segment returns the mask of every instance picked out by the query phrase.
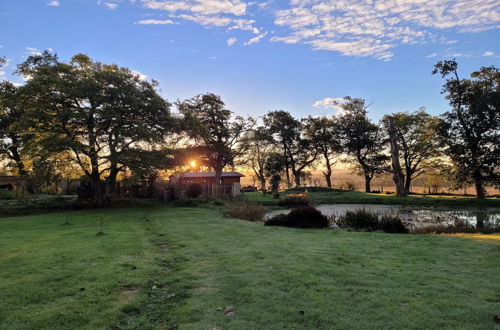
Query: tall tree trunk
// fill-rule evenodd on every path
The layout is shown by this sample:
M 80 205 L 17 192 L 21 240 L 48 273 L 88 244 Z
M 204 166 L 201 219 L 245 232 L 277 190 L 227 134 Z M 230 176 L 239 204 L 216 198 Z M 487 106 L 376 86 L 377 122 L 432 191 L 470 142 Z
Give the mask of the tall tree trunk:
M 296 187 L 300 187 L 301 185 L 301 178 L 300 173 L 301 175 L 300 171 L 299 173 L 294 172 L 293 175 L 294 175 L 294 179 Z
M 365 175 L 365 191 L 366 193 L 370 193 L 371 191 L 371 179 L 373 178 L 369 177 L 371 176 Z
M 107 205 L 108 204 L 109 204 L 111 197 L 111 196 L 115 189 L 116 183 L 117 174 L 119 173 L 119 170 L 116 164 L 112 164 L 111 167 L 109 175 L 106 181 L 106 189 L 104 198 Z
M 411 187 L 411 183 L 412 179 L 411 180 L 411 175 L 407 174 L 405 177 L 404 190 L 406 194 L 408 194 L 412 191 L 410 191 Z M 407 173 L 409 173 L 408 170 Z
M 478 176 L 476 176 L 474 180 L 475 180 L 476 196 L 479 199 L 484 199 L 485 197 L 485 193 L 483 185 L 483 179 Z
M 391 148 L 392 166 L 393 172 L 393 179 L 395 183 L 396 187 L 396 192 L 397 196 L 405 196 L 406 194 L 405 186 L 404 182 L 404 178 L 400 164 L 399 159 L 399 147 L 397 141 L 397 133 L 394 125 L 394 121 L 393 117 L 389 117 L 388 120 L 389 125 L 388 129 L 389 137 Z
M 25 168 L 24 163 L 21 158 L 20 155 L 18 148 L 16 146 L 12 146 L 10 147 L 9 148 L 9 152 L 10 150 L 12 161 L 13 159 L 16 164 L 16 166 L 18 170 L 19 175 L 21 176 L 25 176 L 28 174 Z
M 261 190 L 263 193 L 264 195 L 266 192 L 266 181 L 264 177 L 262 177 L 258 180 L 260 181 L 261 189 Z
M 326 167 L 327 171 L 323 173 L 325 177 L 328 189 L 329 188 L 333 187 L 332 186 L 331 178 L 332 172 L 330 160 L 325 155 Z
M 93 175 L 92 180 L 92 193 L 93 191 L 92 206 L 95 207 L 103 207 L 106 205 L 104 197 L 104 193 L 103 184 L 100 179 L 98 175 Z

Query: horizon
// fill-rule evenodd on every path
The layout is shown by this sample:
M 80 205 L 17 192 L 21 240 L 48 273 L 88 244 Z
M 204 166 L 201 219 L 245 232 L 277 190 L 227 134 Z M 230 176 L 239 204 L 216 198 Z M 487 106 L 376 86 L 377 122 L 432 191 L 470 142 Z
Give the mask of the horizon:
M 221 96 L 228 108 L 239 115 L 259 116 L 276 109 L 286 110 L 296 117 L 336 114 L 332 100 L 346 96 L 366 98 L 370 119 L 379 120 L 385 113 L 415 111 L 424 106 L 431 115 L 438 115 L 450 109 L 441 92 L 442 77 L 430 74 L 437 60 L 457 58 L 462 79 L 482 66 L 499 65 L 500 53 L 499 38 L 500 4 L 493 1 L 404 1 L 392 6 L 390 0 L 383 0 L 371 5 L 366 0 L 346 3 L 317 0 L 267 1 L 253 2 L 236 0 L 207 2 L 190 0 L 175 1 L 127 0 L 92 1 L 76 0 L 38 1 L 5 1 L 0 6 L 0 55 L 8 58 L 8 64 L 0 73 L 0 79 L 8 79 L 18 84 L 23 82 L 20 77 L 12 75 L 16 65 L 22 62 L 26 57 L 47 49 L 54 51 L 65 62 L 78 53 L 86 53 L 94 60 L 126 67 L 159 82 L 160 94 L 171 102 L 186 99 L 201 93 L 212 92 Z

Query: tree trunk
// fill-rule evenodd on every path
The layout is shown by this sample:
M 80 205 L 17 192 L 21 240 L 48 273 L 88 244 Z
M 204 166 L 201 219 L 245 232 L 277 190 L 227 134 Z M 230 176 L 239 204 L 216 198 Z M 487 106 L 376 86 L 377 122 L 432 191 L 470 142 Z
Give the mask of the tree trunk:
M 326 166 L 327 171 L 323 173 L 325 177 L 328 189 L 332 187 L 331 178 L 332 173 L 330 161 L 328 158 L 328 157 L 325 156 Z
M 104 198 L 106 202 L 106 204 L 109 204 L 111 196 L 115 189 L 116 182 L 116 178 L 119 171 L 116 165 L 112 165 L 110 171 L 109 175 L 106 181 L 106 189 Z
M 394 126 L 394 121 L 393 117 L 388 117 L 388 124 L 389 122 L 388 129 L 389 137 L 391 148 L 391 152 L 393 175 L 393 179 L 395 183 L 396 187 L 396 192 L 397 196 L 405 196 L 406 194 L 405 186 L 404 182 L 404 178 L 400 164 L 399 159 L 399 147 L 397 141 L 397 134 L 396 130 Z
M 365 191 L 366 193 L 370 193 L 371 191 L 371 177 L 367 175 L 365 175 Z
M 479 199 L 484 199 L 485 197 L 485 193 L 483 185 L 482 178 L 478 177 L 475 178 L 475 179 L 476 197 Z
M 293 173 L 294 177 L 294 179 L 296 187 L 300 187 L 301 185 L 301 181 L 300 172 L 298 173 Z
M 412 180 L 410 172 L 408 170 L 406 171 L 407 175 L 403 178 L 405 179 L 404 186 L 404 190 L 406 194 L 409 194 L 411 189 L 411 182 Z
M 263 193 L 264 195 L 266 192 L 266 182 L 265 178 L 261 177 L 259 181 L 260 181 L 261 189 L 261 190 Z
M 16 164 L 17 169 L 20 176 L 24 176 L 28 174 L 25 168 L 23 161 L 22 161 L 18 150 L 17 147 L 13 146 L 12 145 L 9 149 L 9 150 L 11 153 L 12 158 Z
M 92 181 L 92 188 L 93 194 L 92 203 L 92 207 L 103 207 L 106 205 L 104 197 L 103 184 L 98 176 L 93 176 Z

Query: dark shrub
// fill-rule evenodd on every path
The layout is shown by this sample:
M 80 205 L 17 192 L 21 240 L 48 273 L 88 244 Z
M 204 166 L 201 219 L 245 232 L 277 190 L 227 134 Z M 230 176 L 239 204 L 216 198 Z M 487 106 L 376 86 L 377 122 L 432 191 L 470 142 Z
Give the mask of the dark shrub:
M 261 221 L 264 216 L 266 212 L 265 208 L 260 204 L 253 202 L 241 202 L 233 205 L 228 208 L 226 215 L 230 217 L 242 219 L 250 221 Z
M 264 225 L 269 226 L 287 226 L 288 220 L 287 214 L 278 214 L 269 219 L 265 220 Z
M 187 196 L 191 198 L 196 198 L 200 196 L 202 192 L 202 186 L 198 184 L 192 183 L 187 188 Z
M 379 228 L 385 232 L 388 233 L 407 233 L 409 232 L 399 217 L 392 215 L 391 216 L 387 215 L 382 217 L 379 221 Z
M 291 194 L 287 195 L 284 199 L 279 202 L 279 205 L 284 206 L 308 206 L 312 204 L 312 198 L 306 193 L 295 194 Z
M 345 215 L 340 217 L 338 225 L 341 227 L 347 227 L 355 229 L 365 229 L 371 231 L 378 230 L 378 216 L 377 214 L 364 209 L 357 209 L 359 210 L 350 211 L 350 210 L 345 213 Z
M 329 221 L 327 217 L 323 215 L 320 211 L 313 207 L 309 206 L 304 206 L 297 208 L 293 209 L 287 216 L 287 226 L 291 227 L 306 228 L 324 228 L 329 226 Z

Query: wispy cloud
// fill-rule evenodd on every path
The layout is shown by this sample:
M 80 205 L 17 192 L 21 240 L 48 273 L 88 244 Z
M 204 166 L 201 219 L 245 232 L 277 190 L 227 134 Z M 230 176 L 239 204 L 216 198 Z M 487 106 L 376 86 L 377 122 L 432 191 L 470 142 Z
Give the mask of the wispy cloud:
M 135 70 L 130 71 L 135 75 L 139 77 L 141 80 L 145 80 L 147 79 L 147 75 L 144 74 L 139 71 Z
M 485 51 L 483 54 L 483 56 L 494 56 L 494 52 L 490 51 Z
M 341 113 L 343 109 L 342 108 L 341 106 L 344 101 L 344 99 L 339 97 L 334 98 L 328 97 L 317 101 L 312 104 L 313 107 L 315 107 L 327 109 L 333 109 L 337 111 L 337 114 Z
M 252 38 L 243 44 L 245 45 L 245 46 L 260 42 L 261 39 L 265 37 L 268 33 L 266 32 L 263 33 L 257 36 Z
M 174 22 L 173 21 L 168 19 L 164 20 L 151 19 L 147 19 L 145 20 L 141 20 L 135 23 L 138 23 L 136 24 L 149 25 L 165 25 L 174 24 Z
M 30 55 L 41 55 L 42 53 L 41 51 L 36 48 L 30 47 L 25 47 L 25 49 L 29 54 Z
M 435 53 L 431 53 L 433 54 L 430 54 L 424 57 L 429 58 L 433 58 L 437 56 L 439 54 Z
M 60 6 L 60 2 L 55 0 L 53 1 L 52 1 L 47 4 L 48 6 L 52 6 L 55 7 Z
M 104 5 L 108 8 L 112 10 L 116 9 L 118 6 L 118 4 L 117 3 L 107 2 L 103 2 Z
M 237 38 L 233 37 L 232 37 L 228 39 L 227 42 L 227 46 L 229 47 L 233 45 L 237 42 Z
M 444 29 L 454 29 L 458 32 L 480 31 L 497 28 L 500 21 L 500 2 L 492 0 L 380 0 L 375 2 L 363 0 L 291 0 L 289 8 L 276 11 L 275 16 L 275 24 L 284 28 L 282 35 L 275 36 L 270 40 L 288 43 L 303 43 L 311 45 L 315 50 L 326 50 L 335 51 L 347 56 L 369 56 L 388 61 L 394 55 L 392 49 L 397 46 L 405 44 L 418 44 L 441 39 L 435 32 Z

